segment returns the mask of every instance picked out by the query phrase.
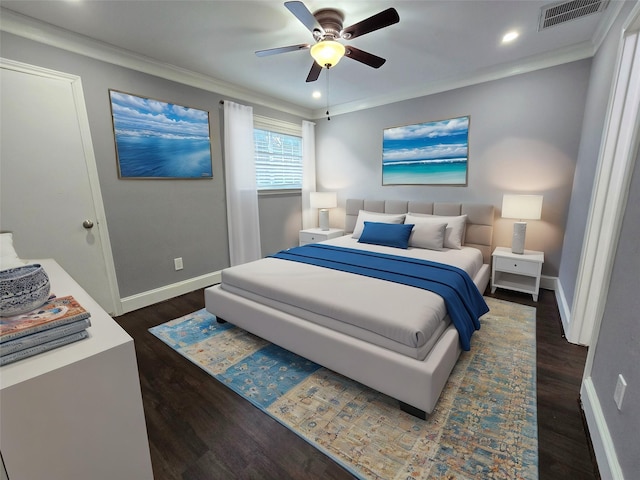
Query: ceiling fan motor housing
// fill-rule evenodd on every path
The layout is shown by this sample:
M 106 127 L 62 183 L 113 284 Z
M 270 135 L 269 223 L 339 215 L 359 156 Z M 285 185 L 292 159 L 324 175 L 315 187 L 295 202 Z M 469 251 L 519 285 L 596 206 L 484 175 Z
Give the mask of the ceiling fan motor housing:
M 317 21 L 322 27 L 324 30 L 324 35 L 321 31 L 314 30 L 313 35 L 317 42 L 323 39 L 335 39 L 340 38 L 340 33 L 343 28 L 344 15 L 340 10 L 326 8 L 318 10 L 313 14 Z

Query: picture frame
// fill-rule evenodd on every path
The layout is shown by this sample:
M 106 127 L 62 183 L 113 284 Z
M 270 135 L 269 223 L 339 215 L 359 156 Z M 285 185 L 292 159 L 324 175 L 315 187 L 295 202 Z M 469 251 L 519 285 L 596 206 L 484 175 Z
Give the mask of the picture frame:
M 468 181 L 469 134 L 470 116 L 462 116 L 449 119 L 387 128 L 383 129 L 382 185 L 417 185 L 466 186 Z
M 209 112 L 202 110 L 110 89 L 109 93 L 119 179 L 212 179 L 213 175 Z

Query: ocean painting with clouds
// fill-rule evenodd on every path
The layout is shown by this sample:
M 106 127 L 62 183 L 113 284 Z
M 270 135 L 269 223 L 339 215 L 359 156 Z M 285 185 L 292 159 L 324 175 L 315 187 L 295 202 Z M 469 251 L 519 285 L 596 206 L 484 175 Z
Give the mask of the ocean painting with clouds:
M 110 90 L 111 105 L 119 174 L 119 178 L 142 178 L 157 179 L 182 178 L 186 179 L 199 178 L 212 178 L 212 162 L 209 129 L 209 115 L 207 111 L 182 106 Z
M 451 119 L 384 129 L 383 136 L 382 185 L 454 185 L 463 186 L 467 185 L 468 149 L 469 115 Z

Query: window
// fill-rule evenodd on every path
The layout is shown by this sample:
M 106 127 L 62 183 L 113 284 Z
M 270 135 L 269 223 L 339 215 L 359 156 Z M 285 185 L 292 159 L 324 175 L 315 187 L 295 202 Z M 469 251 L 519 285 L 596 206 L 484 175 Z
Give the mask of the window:
M 302 149 L 301 126 L 264 117 L 254 116 L 254 133 L 256 180 L 258 190 L 269 190 L 298 189 L 302 188 Z

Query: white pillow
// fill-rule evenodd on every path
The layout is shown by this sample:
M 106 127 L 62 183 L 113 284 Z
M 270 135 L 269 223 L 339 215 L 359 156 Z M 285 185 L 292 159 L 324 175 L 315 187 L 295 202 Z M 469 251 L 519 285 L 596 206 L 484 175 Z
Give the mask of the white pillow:
M 445 231 L 448 223 L 415 222 L 409 240 L 409 246 L 434 250 L 442 250 L 444 245 Z M 414 223 L 407 221 L 405 220 L 405 223 Z
M 412 223 L 416 225 L 421 222 L 440 223 L 447 222 L 443 244 L 444 248 L 461 249 L 464 239 L 466 225 L 467 215 L 453 216 L 444 216 L 424 214 L 408 213 L 406 216 L 405 223 Z
M 25 265 L 25 261 L 19 258 L 13 246 L 13 242 L 12 233 L 0 233 L 0 270 L 13 268 Z
M 404 223 L 405 214 L 389 214 L 360 210 L 356 222 L 352 236 L 352 238 L 359 239 L 364 227 L 364 221 L 383 223 L 400 224 Z

